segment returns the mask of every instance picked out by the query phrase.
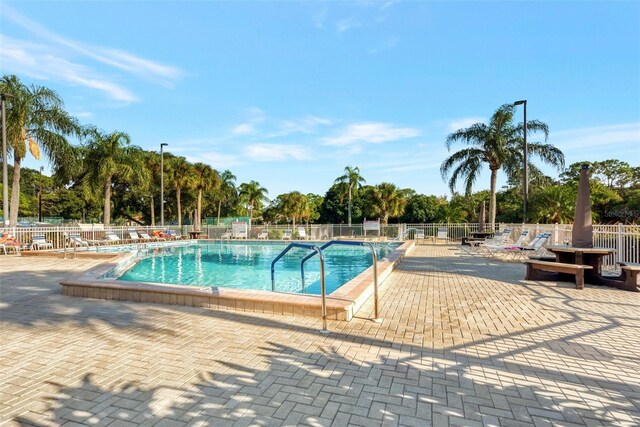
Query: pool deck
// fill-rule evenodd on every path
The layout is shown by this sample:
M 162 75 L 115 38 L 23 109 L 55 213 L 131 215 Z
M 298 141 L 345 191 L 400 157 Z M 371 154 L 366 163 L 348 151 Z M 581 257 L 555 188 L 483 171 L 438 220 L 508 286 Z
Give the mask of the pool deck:
M 371 297 L 351 321 L 329 321 L 330 335 L 319 334 L 320 319 L 305 317 L 63 296 L 59 281 L 98 264 L 96 260 L 0 256 L 0 425 L 219 426 L 325 426 L 411 426 L 640 425 L 640 294 L 587 285 L 583 291 L 568 283 L 524 281 L 523 264 L 462 255 L 456 246 L 420 244 L 406 257 L 380 288 L 382 324 L 373 323 Z

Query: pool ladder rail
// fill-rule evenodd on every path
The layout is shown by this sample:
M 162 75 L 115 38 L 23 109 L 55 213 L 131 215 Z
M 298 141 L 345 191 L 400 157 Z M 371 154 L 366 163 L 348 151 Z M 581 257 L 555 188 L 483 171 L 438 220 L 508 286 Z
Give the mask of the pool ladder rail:
M 304 263 L 318 253 L 320 264 L 320 277 L 322 309 L 322 318 L 323 326 L 321 332 L 328 334 L 326 314 L 326 291 L 323 250 L 333 245 L 358 246 L 369 247 L 372 252 L 374 284 L 374 310 L 375 316 L 372 320 L 378 323 L 383 322 L 379 315 L 379 306 L 378 302 L 379 298 L 378 287 L 377 262 L 377 255 L 374 247 L 370 242 L 332 240 L 320 246 L 313 244 L 293 242 L 288 245 L 280 254 L 275 257 L 271 264 L 271 271 L 272 291 L 275 291 L 275 264 L 287 253 L 294 248 L 308 249 L 314 252 L 304 257 L 301 261 L 301 269 L 302 291 L 304 293 L 305 286 L 304 275 Z

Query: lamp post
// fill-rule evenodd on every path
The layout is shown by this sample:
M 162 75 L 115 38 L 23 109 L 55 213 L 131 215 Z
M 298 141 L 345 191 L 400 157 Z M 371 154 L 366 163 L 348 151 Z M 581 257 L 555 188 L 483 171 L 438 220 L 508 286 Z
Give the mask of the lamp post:
M 0 93 L 0 99 L 1 121 L 2 131 L 1 135 L 2 143 L 2 158 L 3 162 L 2 171 L 3 195 L 3 215 L 4 227 L 9 226 L 9 211 L 8 188 L 7 150 L 6 121 L 5 103 L 7 98 L 12 96 L 5 93 Z
M 163 177 L 164 173 L 163 160 L 163 147 L 168 146 L 168 144 L 166 143 L 161 143 L 160 145 L 161 163 L 161 198 L 161 226 L 164 227 L 164 181 Z
M 524 105 L 524 159 L 523 182 L 523 223 L 526 223 L 527 219 L 527 212 L 528 190 L 528 156 L 527 133 L 527 100 L 519 100 L 514 103 L 515 106 L 520 105 Z
M 41 224 L 43 222 L 42 209 L 42 174 L 45 166 L 41 166 L 40 169 L 39 185 L 38 198 L 38 220 Z

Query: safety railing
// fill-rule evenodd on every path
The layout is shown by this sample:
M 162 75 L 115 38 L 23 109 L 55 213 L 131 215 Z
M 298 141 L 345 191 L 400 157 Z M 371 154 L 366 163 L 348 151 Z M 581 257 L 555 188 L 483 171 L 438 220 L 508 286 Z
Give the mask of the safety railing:
M 294 248 L 301 248 L 315 251 L 318 254 L 320 262 L 321 307 L 322 323 L 322 332 L 327 333 L 328 331 L 327 327 L 326 304 L 326 292 L 324 268 L 324 257 L 321 250 L 317 245 L 301 243 L 291 243 L 271 262 L 271 271 L 272 291 L 275 291 L 275 264 L 287 253 Z
M 360 246 L 367 247 L 371 250 L 372 258 L 374 293 L 374 312 L 375 318 L 371 320 L 378 322 L 382 322 L 379 316 L 379 301 L 377 265 L 377 255 L 374 247 L 370 242 L 356 241 L 343 241 L 333 240 L 321 245 L 319 253 L 322 254 L 322 251 L 333 245 L 354 246 Z M 301 260 L 301 273 L 303 293 L 305 288 L 304 281 L 304 265 L 307 260 L 313 257 L 316 254 L 314 253 L 308 255 Z

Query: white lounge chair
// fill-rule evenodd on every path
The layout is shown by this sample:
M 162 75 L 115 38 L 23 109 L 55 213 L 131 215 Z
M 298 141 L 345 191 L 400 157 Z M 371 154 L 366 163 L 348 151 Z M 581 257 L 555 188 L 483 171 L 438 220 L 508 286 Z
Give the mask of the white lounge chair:
M 307 240 L 307 238 L 306 231 L 304 227 L 299 227 L 298 230 L 298 237 L 303 240 Z
M 50 241 L 46 240 L 45 236 L 43 235 L 33 235 L 32 238 L 32 247 L 37 250 L 45 249 L 49 248 L 53 249 L 53 243 Z
M 529 229 L 523 229 L 517 240 L 512 244 L 504 244 L 486 243 L 481 246 L 489 255 L 493 256 L 495 253 L 500 251 L 507 247 L 511 247 L 511 248 L 515 247 L 517 248 L 521 246 L 527 237 L 529 233 Z
M 282 240 L 291 240 L 292 236 L 292 230 L 285 230 L 282 237 Z
M 520 258 L 524 259 L 529 258 L 534 258 L 542 256 L 546 250 L 544 246 L 548 240 L 551 236 L 551 232 L 543 232 L 537 236 L 526 246 L 507 246 L 501 251 L 507 253 L 507 255 L 513 255 L 514 259 Z
M 128 233 L 130 237 L 130 240 L 135 241 L 133 242 L 141 240 L 141 238 L 135 229 L 130 229 L 129 228 Z
M 424 240 L 425 238 L 425 234 L 424 230 L 416 230 L 415 233 L 415 240 Z
M 268 237 L 268 232 L 266 231 L 261 231 L 257 236 L 258 239 L 267 239 Z
M 71 246 L 78 247 L 87 247 L 91 246 L 89 242 L 84 240 L 80 235 L 81 234 L 70 234 L 69 237 L 69 243 Z
M 221 239 L 225 240 L 231 239 L 232 235 L 232 234 L 231 230 L 226 230 L 228 231 L 223 232 L 221 236 Z
M 436 242 L 436 243 L 440 240 L 445 240 L 447 243 L 449 239 L 448 234 L 448 229 L 445 227 L 441 227 L 437 229 L 436 237 L 435 235 L 433 238 L 434 242 Z
M 239 222 L 233 222 L 232 225 L 232 235 L 231 237 L 235 239 L 247 239 L 248 235 L 248 225 L 247 223 L 242 221 L 237 221 Z
M 108 231 L 106 232 L 105 233 L 105 242 L 110 243 L 116 243 L 121 241 L 120 237 L 113 232 L 109 231 Z
M 162 237 L 156 236 L 151 236 L 147 233 L 142 232 L 138 235 L 143 239 L 151 241 L 155 240 L 158 241 L 166 241 L 166 239 Z

